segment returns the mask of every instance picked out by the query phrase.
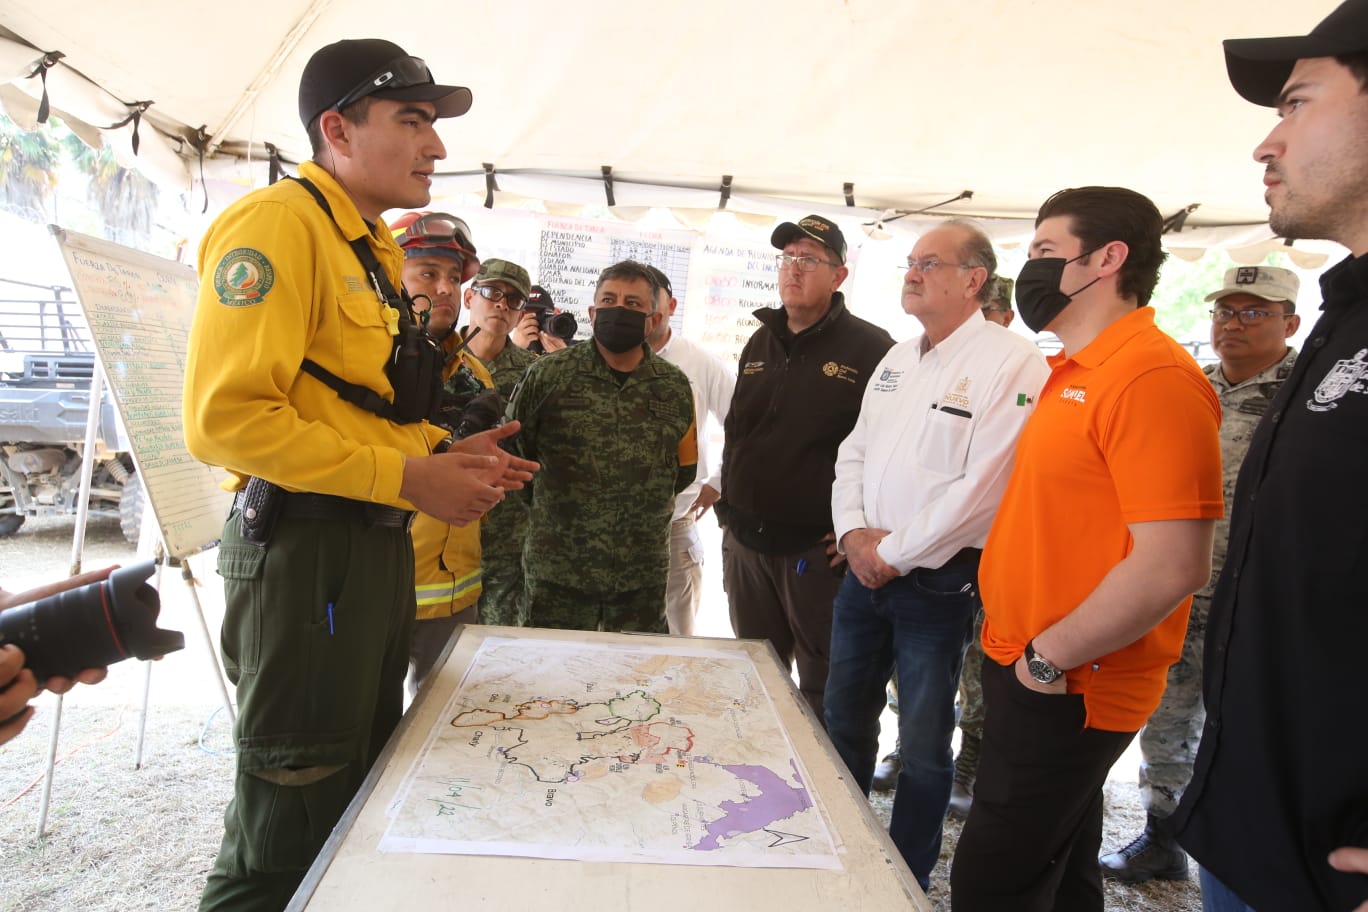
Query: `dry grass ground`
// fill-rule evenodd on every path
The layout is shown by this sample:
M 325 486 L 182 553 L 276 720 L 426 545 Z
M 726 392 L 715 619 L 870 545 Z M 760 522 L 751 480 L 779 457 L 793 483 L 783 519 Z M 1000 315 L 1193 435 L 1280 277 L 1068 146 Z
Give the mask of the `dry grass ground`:
M 34 838 L 55 697 L 41 697 L 38 717 L 19 738 L 0 748 L 0 912 L 123 912 L 127 910 L 193 910 L 218 847 L 223 809 L 231 795 L 232 755 L 217 752 L 230 746 L 228 720 L 220 713 L 207 730 L 206 749 L 200 745 L 201 732 L 218 703 L 209 675 L 207 654 L 185 605 L 179 579 L 163 582 L 163 625 L 186 631 L 188 649 L 153 665 L 153 707 L 149 714 L 142 769 L 133 768 L 144 673 L 140 662 L 115 665 L 108 681 L 95 688 L 80 688 L 66 699 L 46 839 Z M 0 541 L 0 585 L 18 590 L 66 574 L 70 545 L 71 521 L 30 522 L 17 536 Z M 1143 828 L 1144 817 L 1134 780 L 1136 760 L 1133 751 L 1120 761 L 1107 788 L 1108 813 L 1103 851 L 1124 845 Z M 1107 908 L 1119 912 L 1199 912 L 1200 900 L 1195 878 L 1183 883 L 1151 883 L 1138 888 L 1108 885 Z M 96 522 L 88 534 L 86 568 L 135 559 L 119 536 L 117 523 Z M 942 860 L 933 876 L 931 899 L 938 912 L 949 912 L 948 867 L 960 825 L 948 820 Z M 203 596 L 211 628 L 217 630 L 212 563 L 198 558 L 191 565 L 206 584 Z M 874 794 L 870 804 L 886 824 L 891 807 L 891 794 Z M 703 634 L 726 633 L 724 608 L 718 618 L 700 619 Z M 705 607 L 720 598 L 720 589 L 705 594 Z

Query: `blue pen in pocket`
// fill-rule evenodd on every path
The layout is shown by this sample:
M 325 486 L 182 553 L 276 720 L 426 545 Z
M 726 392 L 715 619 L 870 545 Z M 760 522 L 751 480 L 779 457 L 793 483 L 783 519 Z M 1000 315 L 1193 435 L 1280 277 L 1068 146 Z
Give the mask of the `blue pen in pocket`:
M 801 558 L 797 561 L 796 568 L 796 573 L 801 576 L 804 575 L 808 567 L 808 563 L 805 558 Z
M 326 606 L 329 633 L 330 637 L 334 635 L 334 603 L 328 602 Z

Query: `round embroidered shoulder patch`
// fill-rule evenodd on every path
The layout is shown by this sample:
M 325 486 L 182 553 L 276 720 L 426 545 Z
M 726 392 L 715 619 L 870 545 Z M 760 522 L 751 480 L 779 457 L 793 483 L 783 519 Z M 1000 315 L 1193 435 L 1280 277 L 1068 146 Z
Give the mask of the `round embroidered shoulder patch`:
M 274 283 L 274 269 L 266 257 L 257 250 L 249 248 L 237 248 L 226 253 L 214 271 L 213 280 L 215 289 L 221 303 L 230 306 L 249 306 L 262 302 Z

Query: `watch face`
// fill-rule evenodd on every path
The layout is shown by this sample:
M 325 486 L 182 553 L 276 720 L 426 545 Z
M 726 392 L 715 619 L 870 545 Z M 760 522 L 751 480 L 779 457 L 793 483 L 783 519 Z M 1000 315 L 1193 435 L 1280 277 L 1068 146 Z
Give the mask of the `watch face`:
M 1047 684 L 1052 683 L 1057 679 L 1060 674 L 1058 670 L 1043 660 L 1039 659 L 1032 659 L 1028 661 L 1028 670 L 1032 677 L 1039 682 Z

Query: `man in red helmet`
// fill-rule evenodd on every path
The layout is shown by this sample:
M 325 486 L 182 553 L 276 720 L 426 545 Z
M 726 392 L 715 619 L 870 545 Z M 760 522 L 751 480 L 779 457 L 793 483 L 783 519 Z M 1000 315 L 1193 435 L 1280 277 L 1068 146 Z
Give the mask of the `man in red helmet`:
M 480 265 L 467 223 L 446 212 L 409 212 L 393 221 L 391 229 L 405 256 L 402 272 L 403 283 L 429 333 L 439 341 L 447 359 L 444 369 L 444 414 L 448 416 L 448 430 L 455 430 L 461 410 L 479 393 L 494 386 L 488 370 L 470 351 L 456 328 L 462 284 L 475 276 Z M 481 522 L 457 527 L 421 513 L 413 521 L 417 615 L 410 646 L 409 692 L 413 697 L 422 686 L 453 632 L 462 624 L 478 622 L 477 604 L 482 590 L 481 557 Z

